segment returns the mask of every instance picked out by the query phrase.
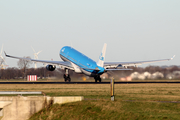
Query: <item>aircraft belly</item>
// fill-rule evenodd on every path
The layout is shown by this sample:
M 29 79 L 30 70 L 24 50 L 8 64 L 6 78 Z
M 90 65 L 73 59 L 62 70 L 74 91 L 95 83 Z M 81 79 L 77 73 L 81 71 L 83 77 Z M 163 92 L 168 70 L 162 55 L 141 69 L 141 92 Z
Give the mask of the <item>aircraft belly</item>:
M 93 77 L 97 76 L 97 74 L 87 71 L 83 69 L 80 70 L 84 73 L 84 74 L 88 76 Z
M 61 55 L 60 56 L 63 61 L 68 61 L 66 58 Z

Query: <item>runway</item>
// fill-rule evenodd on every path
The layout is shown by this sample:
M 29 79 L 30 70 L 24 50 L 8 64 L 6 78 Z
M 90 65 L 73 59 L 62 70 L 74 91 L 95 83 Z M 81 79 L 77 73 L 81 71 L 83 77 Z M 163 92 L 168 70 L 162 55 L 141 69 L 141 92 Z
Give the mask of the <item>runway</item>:
M 0 82 L 0 84 L 110 84 L 110 82 Z M 180 81 L 176 81 L 178 82 L 113 82 L 116 84 L 149 84 L 153 83 L 160 84 L 164 83 L 169 84 L 167 83 L 172 84 L 179 84 L 180 82 Z

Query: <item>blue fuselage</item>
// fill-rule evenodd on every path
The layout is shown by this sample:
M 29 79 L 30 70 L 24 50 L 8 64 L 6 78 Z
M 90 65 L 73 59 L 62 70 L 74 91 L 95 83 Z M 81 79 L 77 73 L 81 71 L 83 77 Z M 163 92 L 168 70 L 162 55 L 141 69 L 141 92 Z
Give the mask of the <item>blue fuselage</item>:
M 79 68 L 82 72 L 83 73 L 89 76 L 93 76 L 94 78 L 94 76 L 103 74 L 105 69 L 102 67 L 98 66 L 96 62 L 91 59 L 78 51 L 71 47 L 67 46 L 63 47 L 60 51 L 60 57 L 63 59 L 61 60 L 68 61 L 72 64 L 72 63 L 79 67 Z

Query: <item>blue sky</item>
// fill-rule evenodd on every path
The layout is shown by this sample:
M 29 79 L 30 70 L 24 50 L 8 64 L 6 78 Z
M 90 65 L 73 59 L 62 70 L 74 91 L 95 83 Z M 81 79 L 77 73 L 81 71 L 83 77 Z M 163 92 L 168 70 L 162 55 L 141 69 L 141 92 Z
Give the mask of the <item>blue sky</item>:
M 0 46 L 4 45 L 4 49 L 8 54 L 18 56 L 29 56 L 33 59 L 33 51 L 31 45 L 37 52 L 42 49 L 42 53 L 39 54 L 39 59 L 48 60 L 58 60 L 62 61 L 59 57 L 59 52 L 62 47 L 67 45 L 71 45 L 94 60 L 97 61 L 102 49 L 104 43 L 107 43 L 107 49 L 105 61 L 112 62 L 148 60 L 170 58 L 175 54 L 177 56 L 171 61 L 144 65 L 180 65 L 180 53 L 179 55 L 180 47 L 180 1 L 178 0 L 138 0 L 134 1 L 126 0 L 115 0 L 111 1 L 107 0 L 93 0 L 89 1 L 79 0 L 73 1 L 75 0 L 52 0 L 54 1 L 44 0 L 0 0 Z M 17 67 L 17 59 L 6 58 L 9 67 Z M 38 64 L 38 66 L 42 66 L 42 64 Z

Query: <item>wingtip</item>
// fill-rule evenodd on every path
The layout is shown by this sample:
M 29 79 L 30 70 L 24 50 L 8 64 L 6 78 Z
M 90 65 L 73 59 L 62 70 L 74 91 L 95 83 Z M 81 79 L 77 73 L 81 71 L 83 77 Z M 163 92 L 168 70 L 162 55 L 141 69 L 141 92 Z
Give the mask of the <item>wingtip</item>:
M 9 54 L 8 56 L 4 50 L 4 53 L 6 57 L 10 57 Z
M 170 60 L 174 59 L 175 55 L 174 55 Z
M 4 51 L 5 56 L 7 56 L 6 52 Z

